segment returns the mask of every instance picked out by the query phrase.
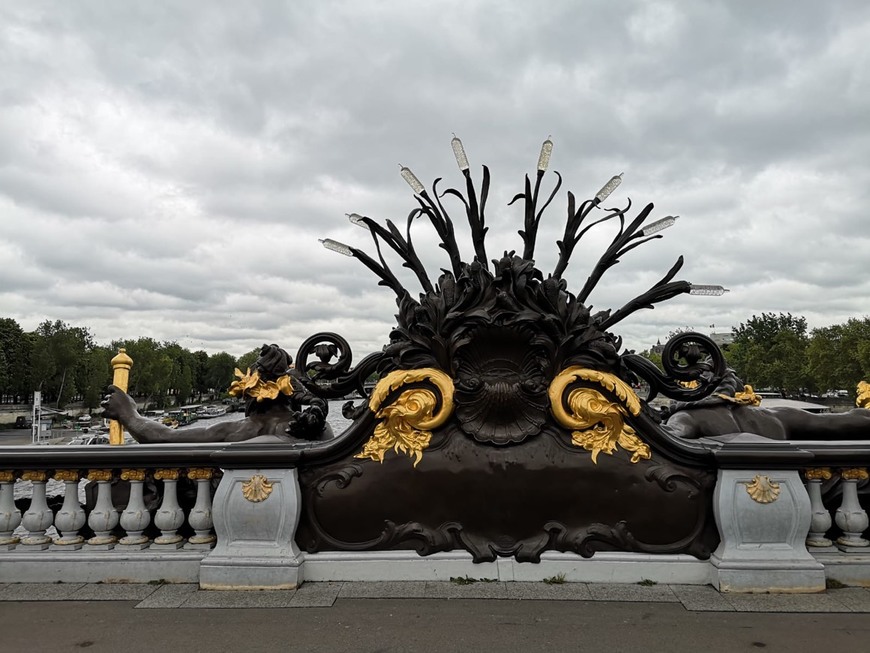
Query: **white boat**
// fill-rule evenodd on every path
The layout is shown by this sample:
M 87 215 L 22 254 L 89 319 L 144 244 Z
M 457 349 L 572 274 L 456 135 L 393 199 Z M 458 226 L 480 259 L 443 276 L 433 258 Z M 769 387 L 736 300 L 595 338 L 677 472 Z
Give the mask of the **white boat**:
M 201 419 L 207 419 L 219 417 L 224 415 L 228 412 L 226 406 L 212 405 L 207 406 L 197 410 L 197 417 Z

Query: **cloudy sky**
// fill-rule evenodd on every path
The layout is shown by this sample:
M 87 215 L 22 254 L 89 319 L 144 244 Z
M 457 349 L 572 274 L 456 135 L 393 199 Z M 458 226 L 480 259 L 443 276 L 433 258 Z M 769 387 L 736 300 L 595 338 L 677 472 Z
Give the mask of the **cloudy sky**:
M 315 331 L 334 330 L 348 337 L 357 359 L 383 345 L 394 322 L 394 299 L 362 265 L 319 246 L 325 236 L 367 249 L 369 236 L 344 218 L 350 212 L 402 221 L 415 204 L 396 164 L 409 165 L 428 187 L 437 176 L 456 186 L 463 182 L 449 147 L 453 132 L 463 139 L 476 178 L 485 163 L 494 176 L 488 209 L 490 256 L 520 247 L 521 207 L 506 205 L 536 165 L 540 144 L 550 134 L 555 144 L 551 164 L 565 182 L 541 226 L 536 259 L 545 273 L 553 269 L 568 191 L 589 198 L 616 172 L 626 176 L 611 203 L 656 204 L 652 217 L 682 216 L 663 238 L 633 252 L 607 274 L 589 301 L 597 308 L 617 308 L 659 279 L 681 253 L 687 260 L 680 278 L 729 287 L 724 298 L 683 296 L 616 326 L 628 348 L 644 349 L 676 328 L 725 331 L 763 310 L 803 315 L 816 327 L 870 314 L 870 3 L 832 0 L 664 2 L 465 0 L 435 3 L 378 1 L 198 2 L 9 2 L 0 4 L 0 313 L 30 330 L 47 318 L 90 328 L 98 342 L 143 336 L 176 341 L 188 348 L 241 354 L 266 341 L 293 349 Z M 605 229 L 580 246 L 564 278 L 577 292 L 612 234 Z M 454 213 L 466 259 L 472 252 L 461 212 Z M 424 257 L 434 271 L 448 263 L 433 245 Z M 434 237 L 422 222 L 414 233 L 421 246 Z

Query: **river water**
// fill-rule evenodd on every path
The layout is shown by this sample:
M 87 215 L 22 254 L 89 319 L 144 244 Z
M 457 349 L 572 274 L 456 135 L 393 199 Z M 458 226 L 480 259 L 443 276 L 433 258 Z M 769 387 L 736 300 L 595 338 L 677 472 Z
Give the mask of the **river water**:
M 327 421 L 332 428 L 334 434 L 339 435 L 350 426 L 351 421 L 342 416 L 342 406 L 347 402 L 344 400 L 329 401 Z M 233 412 L 204 422 L 199 421 L 185 427 L 180 427 L 179 430 L 186 428 L 227 421 L 238 421 L 244 418 L 244 412 Z M 15 485 L 14 498 L 16 499 L 29 497 L 32 492 L 32 486 L 30 481 L 18 480 Z M 64 483 L 50 478 L 46 484 L 46 493 L 49 497 L 62 495 L 64 491 Z M 84 488 L 87 483 L 86 479 L 79 483 L 79 493 L 80 501 L 84 502 Z M 355 405 L 359 405 L 362 400 L 354 400 Z

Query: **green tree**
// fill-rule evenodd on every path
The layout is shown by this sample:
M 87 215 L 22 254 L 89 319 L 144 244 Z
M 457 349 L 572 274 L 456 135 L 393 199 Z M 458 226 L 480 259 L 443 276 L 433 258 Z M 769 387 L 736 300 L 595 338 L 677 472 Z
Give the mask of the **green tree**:
M 34 354 L 33 359 L 33 370 L 39 374 L 34 380 L 43 392 L 45 401 L 55 401 L 58 408 L 62 407 L 72 397 L 76 395 L 79 391 L 75 383 L 75 373 L 77 366 L 82 363 L 88 351 L 94 346 L 93 339 L 87 328 L 72 327 L 58 320 L 54 322 L 46 321 L 37 326 L 33 343 Z
M 259 357 L 260 347 L 258 347 L 242 355 L 237 362 L 237 366 L 242 372 L 246 372 L 248 369 L 253 368 L 254 364 Z
M 137 340 L 119 341 L 113 342 L 112 348 L 115 352 L 120 348 L 124 348 L 133 361 L 128 391 L 130 395 L 143 397 L 146 405 L 153 403 L 162 408 L 166 405 L 167 393 L 169 389 L 172 372 L 172 360 L 160 343 L 151 338 L 141 337 Z
M 87 409 L 92 410 L 98 409 L 107 386 L 112 382 L 112 370 L 110 362 L 115 353 L 109 347 L 95 346 L 86 354 L 76 371 L 76 384 L 81 390 L 83 404 Z
M 209 388 L 214 390 L 217 393 L 222 393 L 226 391 L 233 380 L 236 366 L 236 361 L 234 357 L 225 352 L 220 352 L 209 357 L 207 367 L 206 379 Z
M 0 318 L 0 395 L 5 395 L 12 401 L 25 401 L 32 391 L 30 369 L 30 362 L 32 350 L 32 339 L 26 334 L 15 320 L 10 318 Z
M 729 348 L 729 362 L 744 381 L 758 388 L 771 387 L 787 394 L 794 394 L 813 385 L 807 372 L 806 357 L 808 342 L 806 318 L 784 314 L 762 313 L 761 317 L 756 315 L 733 329 L 734 342 Z
M 844 324 L 813 329 L 807 349 L 808 372 L 819 390 L 823 391 L 839 389 L 853 390 L 859 381 L 870 379 L 870 318 L 850 319 Z

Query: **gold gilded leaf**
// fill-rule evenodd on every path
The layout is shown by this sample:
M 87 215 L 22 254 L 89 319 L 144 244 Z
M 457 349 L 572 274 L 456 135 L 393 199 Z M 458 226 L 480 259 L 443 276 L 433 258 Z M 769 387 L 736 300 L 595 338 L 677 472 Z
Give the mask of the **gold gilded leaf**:
M 558 423 L 572 430 L 572 443 L 591 452 L 593 462 L 597 464 L 597 457 L 602 452 L 612 456 L 618 445 L 631 452 L 631 462 L 636 463 L 643 459 L 651 459 L 650 448 L 638 438 L 634 430 L 624 422 L 629 413 L 636 415 L 640 413 L 640 400 L 630 386 L 616 376 L 595 370 L 576 367 L 568 367 L 554 379 L 549 390 L 551 412 Z M 613 393 L 623 404 L 612 402 L 600 392 L 592 388 L 576 388 L 569 393 L 567 401 L 568 413 L 563 405 L 563 397 L 567 387 L 579 380 L 593 382 Z
M 376 425 L 373 435 L 355 457 L 371 459 L 382 463 L 386 453 L 392 449 L 395 453 L 403 453 L 413 458 L 415 468 L 422 458 L 423 452 L 429 445 L 433 430 L 445 423 L 453 409 L 453 381 L 444 373 L 432 368 L 423 368 L 418 370 L 400 370 L 392 372 L 379 381 L 369 402 L 369 407 L 382 421 Z M 384 401 L 391 393 L 405 385 L 421 381 L 429 381 L 439 390 L 442 408 L 435 414 L 439 396 L 430 388 L 412 388 L 403 392 L 390 404 L 383 406 Z

